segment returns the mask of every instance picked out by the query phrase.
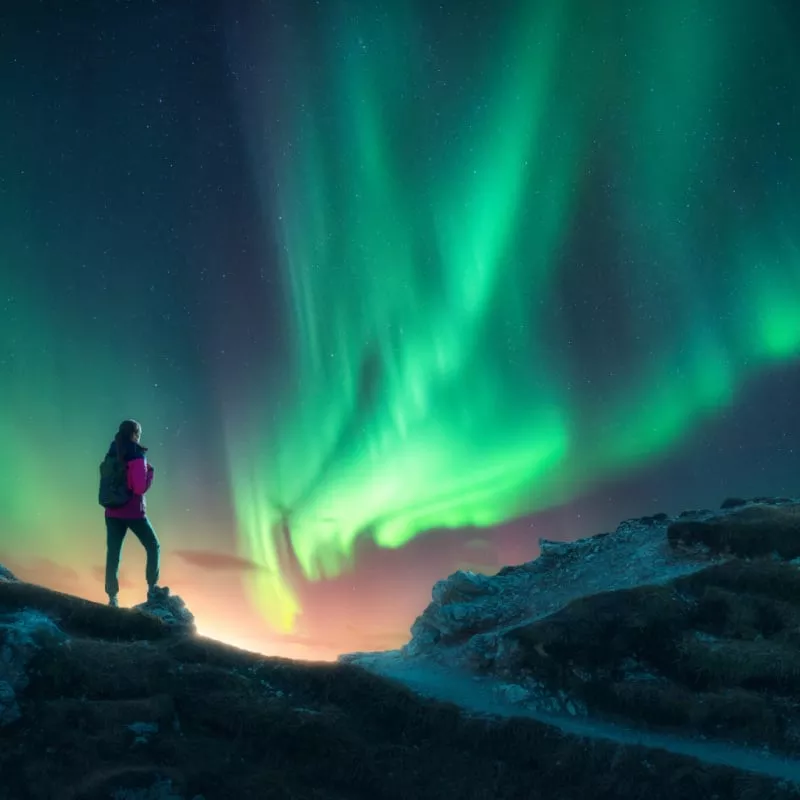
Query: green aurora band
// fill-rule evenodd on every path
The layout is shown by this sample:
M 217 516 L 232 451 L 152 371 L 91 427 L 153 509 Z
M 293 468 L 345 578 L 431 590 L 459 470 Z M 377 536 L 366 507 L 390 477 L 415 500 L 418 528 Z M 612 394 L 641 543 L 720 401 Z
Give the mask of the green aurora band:
M 423 37 L 423 3 L 333 4 L 320 11 L 319 35 L 292 39 L 287 25 L 276 50 L 290 81 L 271 99 L 282 111 L 282 126 L 259 118 L 271 164 L 259 180 L 277 232 L 292 321 L 291 371 L 280 388 L 269 385 L 244 434 L 231 429 L 230 468 L 243 551 L 275 571 L 254 576 L 253 591 L 270 623 L 289 630 L 301 608 L 284 570 L 286 541 L 279 533 L 280 505 L 291 511 L 291 546 L 307 580 L 334 577 L 351 566 L 356 538 L 368 534 L 381 548 L 398 548 L 429 529 L 487 526 L 570 499 L 579 488 L 658 458 L 676 446 L 697 423 L 732 402 L 744 382 L 772 363 L 794 359 L 800 352 L 800 254 L 797 250 L 799 162 L 790 160 L 799 125 L 775 100 L 760 97 L 759 84 L 786 69 L 784 103 L 796 103 L 800 94 L 792 43 L 775 9 L 743 0 L 606 3 L 548 0 L 502 4 L 483 20 L 452 9 L 443 25 L 459 31 L 432 44 Z M 610 380 L 595 386 L 583 380 L 558 313 L 560 280 L 587 201 L 587 184 L 604 163 L 610 176 L 598 227 L 617 230 L 617 276 L 609 276 L 609 294 L 617 293 L 616 323 L 599 322 L 589 336 L 619 338 L 605 343 Z M 767 46 L 773 62 L 755 69 Z

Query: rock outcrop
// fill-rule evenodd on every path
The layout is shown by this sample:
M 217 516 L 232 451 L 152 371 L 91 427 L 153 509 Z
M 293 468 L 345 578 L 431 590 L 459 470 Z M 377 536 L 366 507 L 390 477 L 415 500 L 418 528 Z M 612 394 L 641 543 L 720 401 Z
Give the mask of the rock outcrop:
M 407 660 L 429 661 L 510 686 L 519 706 L 573 716 L 620 721 L 633 727 L 710 738 L 800 758 L 800 502 L 759 498 L 755 501 L 726 501 L 721 512 L 687 512 L 676 519 L 663 515 L 625 522 L 614 532 L 570 543 L 541 542 L 541 557 L 530 563 L 502 570 L 494 577 L 459 572 L 434 587 L 432 601 L 412 627 L 412 639 L 402 653 Z
M 13 573 L 1 564 L 0 565 L 0 581 L 15 581 L 17 580 Z
M 36 652 L 47 645 L 56 645 L 64 640 L 64 635 L 48 616 L 32 610 L 24 610 L 0 615 L 0 727 L 16 722 L 21 716 L 18 700 L 18 694 L 26 689 L 29 683 L 28 668 L 31 661 Z
M 179 596 L 170 594 L 168 586 L 156 590 L 153 596 L 149 597 L 146 602 L 135 606 L 134 609 L 142 613 L 158 618 L 177 633 L 192 634 L 196 632 L 194 616 L 186 606 L 185 602 Z

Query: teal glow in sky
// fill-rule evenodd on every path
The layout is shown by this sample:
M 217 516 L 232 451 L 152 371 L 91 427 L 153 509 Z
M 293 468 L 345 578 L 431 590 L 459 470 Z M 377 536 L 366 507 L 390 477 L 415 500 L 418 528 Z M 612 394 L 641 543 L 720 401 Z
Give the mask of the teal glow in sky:
M 331 658 L 344 651 L 399 646 L 435 582 L 464 564 L 487 571 L 536 556 L 536 540 L 594 534 L 630 515 L 712 505 L 728 494 L 796 494 L 800 381 L 800 62 L 800 9 L 794 0 L 625 0 L 597 4 L 581 0 L 248 2 L 60 5 L 9 0 L 2 37 L 0 179 L 0 562 L 44 585 L 102 600 L 105 532 L 96 496 L 97 466 L 121 418 L 140 419 L 156 475 L 148 506 L 162 543 L 164 581 L 189 604 L 206 633 L 270 653 Z M 145 588 L 140 548 L 133 542 L 124 553 L 122 604 L 138 603 Z

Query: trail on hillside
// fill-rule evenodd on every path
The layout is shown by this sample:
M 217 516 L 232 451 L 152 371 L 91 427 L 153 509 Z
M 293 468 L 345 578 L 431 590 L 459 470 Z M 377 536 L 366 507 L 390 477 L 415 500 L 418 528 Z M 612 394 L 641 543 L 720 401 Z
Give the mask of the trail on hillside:
M 795 783 L 800 794 L 800 760 L 787 758 L 768 751 L 736 746 L 725 742 L 645 731 L 596 719 L 551 714 L 518 705 L 501 697 L 502 684 L 493 680 L 469 675 L 419 658 L 409 659 L 397 651 L 377 654 L 362 654 L 346 659 L 375 674 L 398 681 L 419 695 L 456 704 L 472 716 L 509 718 L 523 717 L 556 727 L 565 734 L 663 750 L 690 757 L 709 764 L 725 766 Z

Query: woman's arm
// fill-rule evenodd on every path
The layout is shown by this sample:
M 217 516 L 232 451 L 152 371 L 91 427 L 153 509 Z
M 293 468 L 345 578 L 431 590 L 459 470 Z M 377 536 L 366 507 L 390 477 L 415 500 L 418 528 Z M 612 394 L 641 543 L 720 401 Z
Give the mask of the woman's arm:
M 152 484 L 154 471 L 152 466 L 148 464 L 144 457 L 139 457 L 129 461 L 127 465 L 127 474 L 128 486 L 133 493 L 137 495 L 144 495 Z

